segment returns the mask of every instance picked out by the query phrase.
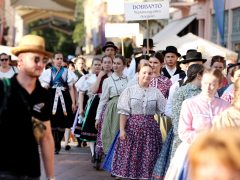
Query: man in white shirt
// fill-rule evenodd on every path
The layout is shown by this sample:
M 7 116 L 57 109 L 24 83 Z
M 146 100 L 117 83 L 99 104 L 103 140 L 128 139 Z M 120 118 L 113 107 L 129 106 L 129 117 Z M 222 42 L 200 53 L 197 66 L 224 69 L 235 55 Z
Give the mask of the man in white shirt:
M 187 72 L 188 67 L 193 64 L 204 64 L 207 60 L 202 58 L 202 56 L 201 52 L 197 52 L 197 50 L 188 50 L 186 55 L 181 57 L 183 57 L 183 60 L 180 62 L 183 64 L 185 64 L 186 70 Z M 170 87 L 169 94 L 167 102 L 165 109 L 165 115 L 169 116 L 170 117 L 172 113 L 172 107 L 173 95 L 178 88 L 186 81 L 187 77 L 184 77 L 184 78 L 177 81 Z

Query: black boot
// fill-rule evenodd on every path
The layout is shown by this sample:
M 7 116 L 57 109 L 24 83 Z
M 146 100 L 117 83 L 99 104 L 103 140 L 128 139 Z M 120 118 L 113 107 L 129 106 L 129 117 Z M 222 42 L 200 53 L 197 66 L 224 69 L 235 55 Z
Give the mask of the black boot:
M 96 162 L 95 160 L 96 166 L 96 170 L 100 170 L 102 158 L 102 155 L 96 155 Z
M 82 143 L 82 139 L 81 141 L 80 137 L 78 137 L 76 138 L 78 143 L 77 147 L 81 147 Z
M 64 131 L 62 131 L 56 130 L 58 131 L 57 136 L 58 134 L 57 139 L 56 146 L 55 150 L 56 148 L 55 153 L 55 154 L 59 154 L 59 152 L 61 149 L 61 143 L 62 139 L 64 136 Z
M 55 150 L 55 154 L 59 154 L 59 153 L 61 146 L 61 144 L 59 147 L 59 135 L 58 130 L 52 130 L 53 139 L 54 139 Z

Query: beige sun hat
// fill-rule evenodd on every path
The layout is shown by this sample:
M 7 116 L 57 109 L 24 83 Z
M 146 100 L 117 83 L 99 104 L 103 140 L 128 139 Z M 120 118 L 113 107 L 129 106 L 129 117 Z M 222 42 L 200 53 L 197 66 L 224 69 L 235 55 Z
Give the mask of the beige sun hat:
M 51 53 L 46 51 L 45 48 L 45 41 L 41 36 L 35 35 L 26 35 L 24 36 L 23 36 L 18 46 L 13 48 L 12 49 L 12 54 L 16 55 L 17 57 L 20 53 L 25 52 L 35 52 L 40 53 L 48 57 L 51 57 L 52 55 Z

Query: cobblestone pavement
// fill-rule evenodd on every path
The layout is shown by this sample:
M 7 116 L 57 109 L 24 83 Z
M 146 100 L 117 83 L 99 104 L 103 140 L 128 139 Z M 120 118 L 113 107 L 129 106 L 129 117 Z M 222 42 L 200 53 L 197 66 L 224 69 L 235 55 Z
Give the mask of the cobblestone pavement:
M 59 154 L 60 155 L 55 155 L 55 170 L 56 180 L 114 180 L 115 178 L 110 177 L 110 174 L 103 171 L 102 170 L 98 171 L 95 170 L 91 162 L 91 156 L 89 147 L 82 148 L 76 147 L 76 144 L 71 144 L 71 148 L 72 147 L 69 151 L 65 151 L 63 147 Z M 45 180 L 45 174 L 43 168 L 42 169 L 42 175 L 41 180 Z

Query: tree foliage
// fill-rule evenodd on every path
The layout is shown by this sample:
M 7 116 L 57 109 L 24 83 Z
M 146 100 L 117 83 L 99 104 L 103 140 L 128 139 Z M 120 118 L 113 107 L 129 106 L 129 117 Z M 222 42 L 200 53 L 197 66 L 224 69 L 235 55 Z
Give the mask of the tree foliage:
M 84 1 L 82 0 L 76 0 L 75 17 L 76 19 L 75 26 L 72 36 L 74 44 L 75 42 L 79 47 L 83 46 L 84 40 L 85 40 L 85 36 L 84 19 L 84 8 L 83 10 Z

